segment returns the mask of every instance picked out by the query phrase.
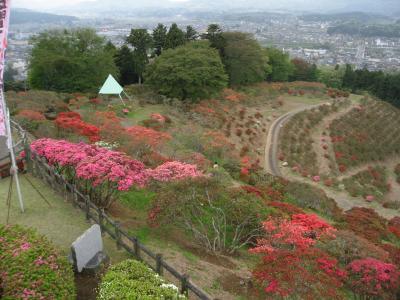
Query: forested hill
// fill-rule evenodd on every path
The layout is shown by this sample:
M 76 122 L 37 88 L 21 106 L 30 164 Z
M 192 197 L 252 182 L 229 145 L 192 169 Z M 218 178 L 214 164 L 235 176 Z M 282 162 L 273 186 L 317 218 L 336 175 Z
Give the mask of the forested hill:
M 306 14 L 300 17 L 301 19 L 306 21 L 323 22 L 333 22 L 338 23 L 351 22 L 357 22 L 365 24 L 366 23 L 373 23 L 386 22 L 388 17 L 381 15 L 364 13 L 362 12 L 349 12 L 347 13 L 321 14 Z
M 11 13 L 10 19 L 11 25 L 23 24 L 30 23 L 54 23 L 61 24 L 70 23 L 74 21 L 78 20 L 78 18 L 71 16 L 59 15 L 47 13 L 38 12 L 30 10 L 24 9 L 13 9 Z
M 351 23 L 346 23 L 335 26 L 328 28 L 328 34 L 335 34 L 340 33 L 338 34 L 358 35 L 366 37 L 383 37 L 396 38 L 400 37 L 400 23 L 398 22 L 395 24 L 369 24 L 367 25 L 354 22 L 349 22 Z

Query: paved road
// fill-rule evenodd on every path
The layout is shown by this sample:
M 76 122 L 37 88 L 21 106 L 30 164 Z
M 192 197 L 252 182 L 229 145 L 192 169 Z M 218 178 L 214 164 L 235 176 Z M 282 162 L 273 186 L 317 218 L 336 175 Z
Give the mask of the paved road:
M 273 122 L 270 128 L 268 133 L 265 151 L 265 165 L 264 167 L 267 172 L 275 176 L 282 176 L 279 166 L 278 153 L 278 148 L 280 133 L 281 129 L 287 121 L 289 121 L 291 117 L 303 111 L 311 109 L 319 106 L 324 104 L 313 105 L 297 109 L 289 112 L 283 115 Z

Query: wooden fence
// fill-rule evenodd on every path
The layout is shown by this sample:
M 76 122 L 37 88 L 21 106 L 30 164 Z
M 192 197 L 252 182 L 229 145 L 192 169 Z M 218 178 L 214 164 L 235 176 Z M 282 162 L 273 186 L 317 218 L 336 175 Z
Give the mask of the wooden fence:
M 82 194 L 74 185 L 68 182 L 64 176 L 60 174 L 42 158 L 36 155 L 31 156 L 27 152 L 28 165 L 30 165 L 33 174 L 46 182 L 56 191 L 61 192 L 66 199 L 71 199 L 74 206 L 84 210 L 87 221 L 93 221 L 101 226 L 102 234 L 108 233 L 115 241 L 118 249 L 124 249 L 137 259 L 144 262 L 156 272 L 166 278 L 171 277 L 180 283 L 180 292 L 192 298 L 192 296 L 204 300 L 212 300 L 210 296 L 192 283 L 187 274 L 182 274 L 165 261 L 160 253 L 154 253 L 139 241 L 137 237 L 130 236 L 127 232 L 120 228 L 120 224 L 111 218 L 101 209 L 94 204 L 87 195 Z M 33 159 L 30 161 L 29 157 Z

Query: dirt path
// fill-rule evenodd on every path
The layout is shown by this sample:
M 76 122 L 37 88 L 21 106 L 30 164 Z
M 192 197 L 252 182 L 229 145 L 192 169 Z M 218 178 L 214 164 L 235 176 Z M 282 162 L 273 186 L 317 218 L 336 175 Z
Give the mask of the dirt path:
M 311 137 L 314 142 L 313 145 L 313 149 L 317 156 L 317 161 L 319 169 L 319 174 L 323 175 L 328 174 L 332 171 L 329 166 L 330 161 L 323 155 L 327 154 L 333 158 L 335 154 L 334 153 L 334 149 L 329 137 L 329 126 L 333 120 L 337 119 L 346 114 L 353 109 L 354 105 L 351 105 L 335 113 L 331 114 L 324 118 L 322 122 L 318 124 L 316 130 L 312 133 Z M 324 145 L 328 146 L 325 151 L 322 147 Z M 335 164 L 335 169 L 337 169 L 336 162 Z M 323 135 L 324 131 L 327 134 Z M 326 141 L 322 141 L 323 138 Z

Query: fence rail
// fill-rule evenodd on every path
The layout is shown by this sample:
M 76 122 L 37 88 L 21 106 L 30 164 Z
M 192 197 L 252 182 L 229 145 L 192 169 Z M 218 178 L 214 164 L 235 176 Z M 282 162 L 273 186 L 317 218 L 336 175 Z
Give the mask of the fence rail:
M 73 206 L 78 207 L 84 211 L 87 221 L 92 220 L 100 226 L 102 234 L 107 233 L 115 240 L 118 249 L 125 249 L 128 253 L 132 255 L 137 259 L 144 262 L 152 269 L 160 275 L 166 271 L 180 283 L 180 292 L 189 296 L 193 295 L 202 300 L 211 300 L 212 298 L 208 294 L 192 283 L 187 274 L 182 274 L 164 260 L 161 254 L 153 252 L 140 242 L 138 238 L 130 235 L 120 227 L 119 223 L 110 217 L 101 209 L 94 204 L 87 195 L 82 194 L 75 185 L 67 181 L 65 177 L 57 172 L 52 166 L 48 165 L 44 158 L 32 154 L 31 159 L 33 174 L 45 181 L 55 190 L 63 194 L 67 198 L 72 199 Z M 28 154 L 26 159 L 30 160 Z

